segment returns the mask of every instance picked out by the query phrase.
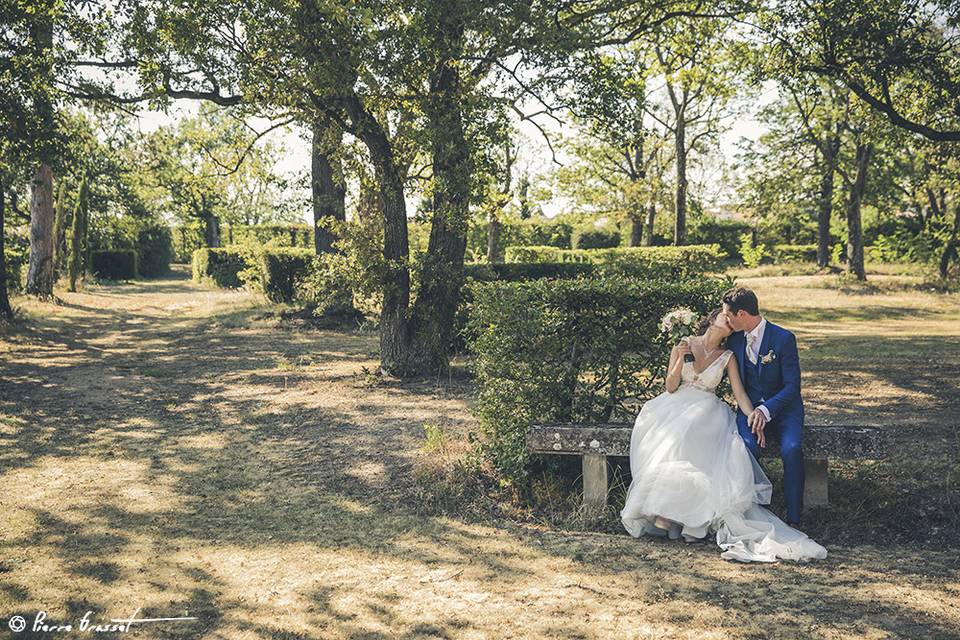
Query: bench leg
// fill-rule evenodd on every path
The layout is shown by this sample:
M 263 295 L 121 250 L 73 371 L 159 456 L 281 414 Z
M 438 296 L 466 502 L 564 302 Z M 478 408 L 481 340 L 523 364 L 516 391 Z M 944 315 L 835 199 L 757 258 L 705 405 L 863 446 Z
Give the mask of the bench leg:
M 828 504 L 828 462 L 826 459 L 804 458 L 804 507 L 811 507 Z
M 582 468 L 584 516 L 586 522 L 595 522 L 602 514 L 606 506 L 608 488 L 607 465 L 606 455 L 590 452 L 582 455 Z

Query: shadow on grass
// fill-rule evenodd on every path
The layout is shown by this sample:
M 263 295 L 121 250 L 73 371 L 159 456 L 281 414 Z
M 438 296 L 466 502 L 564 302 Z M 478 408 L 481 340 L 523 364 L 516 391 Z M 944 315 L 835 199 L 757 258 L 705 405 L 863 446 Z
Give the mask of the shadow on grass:
M 253 603 L 232 593 L 247 575 L 240 568 L 256 552 L 282 545 L 430 565 L 442 560 L 471 563 L 489 583 L 542 582 L 551 577 L 548 556 L 569 558 L 612 576 L 643 570 L 648 575 L 669 575 L 683 584 L 665 595 L 660 583 L 635 583 L 629 597 L 652 603 L 667 597 L 694 606 L 719 603 L 761 625 L 780 625 L 785 616 L 803 624 L 826 621 L 856 626 L 867 614 L 878 616 L 872 624 L 895 633 L 947 629 L 891 602 L 871 602 L 850 587 L 833 559 L 815 568 L 761 567 L 756 572 L 782 580 L 816 580 L 820 588 L 808 594 L 822 603 L 809 611 L 797 609 L 796 602 L 771 598 L 757 585 L 728 584 L 711 569 L 718 551 L 704 546 L 692 551 L 704 564 L 679 566 L 669 554 L 654 560 L 623 555 L 659 544 L 633 540 L 618 531 L 609 557 L 592 545 L 576 551 L 572 538 L 544 546 L 525 543 L 544 560 L 540 565 L 522 561 L 516 552 L 481 551 L 477 535 L 436 518 L 427 518 L 410 503 L 409 460 L 388 436 L 386 428 L 404 423 L 390 411 L 405 395 L 436 394 L 428 383 L 382 383 L 390 398 L 360 403 L 353 413 L 316 405 L 309 396 L 285 397 L 281 407 L 270 402 L 287 387 L 310 383 L 311 372 L 296 369 L 297 362 L 369 362 L 373 338 L 326 332 L 290 335 L 250 326 L 248 309 L 193 318 L 152 312 L 77 308 L 83 319 L 44 317 L 33 331 L 41 356 L 9 363 L 0 382 L 0 411 L 6 416 L 0 438 L 0 479 L 51 484 L 66 473 L 102 492 L 81 496 L 61 488 L 63 503 L 22 506 L 33 525 L 0 541 L 0 557 L 22 559 L 0 574 L 0 592 L 15 602 L 35 601 L 30 589 L 11 579 L 21 569 L 25 550 L 42 552 L 42 560 L 64 569 L 72 584 L 113 586 L 132 579 L 140 548 L 151 550 L 140 567 L 149 565 L 160 592 L 171 592 L 142 609 L 142 616 L 195 615 L 198 621 L 149 629 L 153 637 L 188 638 L 238 631 L 269 638 L 396 637 L 395 628 L 407 628 L 402 637 L 459 637 L 479 623 L 453 613 L 428 623 L 405 624 L 400 615 L 403 594 L 387 589 L 361 601 L 365 616 L 338 607 L 355 586 L 335 579 L 308 589 L 309 608 L 303 615 L 313 630 L 298 632 L 282 629 Z M 116 606 L 93 591 L 68 597 L 65 614 L 75 618 L 90 609 L 101 615 Z M 108 295 L 164 294 L 195 290 L 186 284 L 161 282 L 118 286 Z M 223 548 L 222 565 L 206 568 L 185 561 L 184 552 Z M 906 579 L 924 580 L 932 567 L 918 560 L 896 566 Z M 388 469 L 386 481 L 372 481 L 351 471 L 364 463 Z M 584 637 L 560 617 L 549 624 L 552 636 Z M 294 557 L 306 572 L 318 569 L 310 556 Z M 105 476 L 83 475 L 100 464 Z M 882 574 L 884 566 L 867 562 L 867 569 Z M 235 569 L 241 575 L 230 582 L 223 577 Z M 391 632 L 371 630 L 371 621 Z M 259 391 L 236 394 L 238 386 Z M 411 537 L 429 543 L 411 546 Z

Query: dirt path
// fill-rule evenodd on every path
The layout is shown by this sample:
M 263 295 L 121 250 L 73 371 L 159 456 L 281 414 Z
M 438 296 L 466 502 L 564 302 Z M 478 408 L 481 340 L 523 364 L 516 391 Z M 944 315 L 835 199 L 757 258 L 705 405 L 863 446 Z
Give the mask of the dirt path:
M 955 549 L 921 551 L 867 539 L 857 546 L 830 546 L 830 560 L 814 565 L 745 566 L 721 561 L 714 547 L 633 539 L 624 534 L 562 532 L 546 527 L 418 515 L 412 471 L 430 457 L 419 453 L 424 421 L 439 425 L 452 443 L 444 456 L 456 457 L 474 421 L 469 412 L 469 382 L 463 378 L 418 384 L 370 383 L 363 368 L 375 369 L 377 338 L 373 334 L 290 330 L 265 312 L 257 295 L 201 288 L 182 277 L 64 295 L 64 306 L 24 303 L 30 329 L 0 336 L 0 510 L 0 625 L 19 613 L 31 624 L 38 610 L 47 610 L 50 624 L 77 624 L 87 610 L 101 624 L 112 618 L 194 616 L 196 620 L 133 624 L 128 636 L 156 638 L 611 638 L 806 638 L 960 637 L 960 592 Z

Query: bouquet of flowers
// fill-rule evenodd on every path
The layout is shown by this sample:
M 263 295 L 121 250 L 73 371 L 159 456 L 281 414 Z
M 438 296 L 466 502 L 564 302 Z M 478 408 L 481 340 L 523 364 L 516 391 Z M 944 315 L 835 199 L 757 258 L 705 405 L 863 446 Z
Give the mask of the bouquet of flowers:
M 692 334 L 693 327 L 698 318 L 695 312 L 686 307 L 680 307 L 669 312 L 662 318 L 660 324 L 661 332 L 673 342 L 676 343 Z M 685 354 L 684 361 L 691 361 L 694 359 L 692 354 Z

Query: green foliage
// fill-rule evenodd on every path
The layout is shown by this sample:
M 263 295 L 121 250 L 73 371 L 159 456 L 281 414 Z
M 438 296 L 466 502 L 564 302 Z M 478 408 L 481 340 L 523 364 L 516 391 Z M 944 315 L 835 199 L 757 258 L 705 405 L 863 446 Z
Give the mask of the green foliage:
M 122 281 L 135 279 L 138 273 L 137 266 L 137 252 L 132 250 L 107 250 L 91 252 L 91 271 L 94 276 L 102 280 Z
M 789 245 L 783 244 L 773 246 L 771 253 L 774 263 L 779 264 L 794 262 L 815 262 L 817 257 L 817 246 L 813 244 L 801 245 Z
M 194 252 L 198 249 L 204 248 L 205 244 L 203 228 L 199 222 L 193 221 L 189 223 L 174 226 L 171 231 L 173 240 L 174 256 L 174 262 L 181 263 L 191 262 L 193 258 Z
M 256 225 L 224 224 L 221 228 L 221 237 L 225 245 L 253 244 L 312 248 L 314 244 L 312 226 L 304 224 L 260 224 Z M 174 248 L 174 261 L 181 263 L 190 261 L 195 250 L 204 247 L 204 229 L 201 223 L 192 221 L 185 224 L 177 225 L 171 230 Z
M 562 218 L 531 218 L 522 220 L 501 220 L 499 255 L 501 255 L 512 246 L 535 245 L 544 245 L 570 249 L 573 225 L 569 220 Z M 486 260 L 489 232 L 489 226 L 484 220 L 470 225 L 468 230 L 467 261 Z M 418 247 L 425 250 L 429 232 L 428 226 L 423 224 L 411 224 L 411 247 Z
M 316 256 L 312 249 L 289 247 L 268 249 L 262 253 L 261 264 L 262 287 L 264 292 L 271 301 L 288 303 L 294 301 L 300 287 L 300 283 L 315 266 Z
M 464 277 L 479 281 L 489 281 L 493 280 L 510 281 L 518 281 L 542 278 L 569 278 L 593 273 L 595 265 L 591 263 L 559 262 L 511 262 L 500 264 L 469 264 L 464 266 Z
M 743 259 L 740 250 L 742 234 L 752 232 L 753 225 L 749 222 L 736 220 L 727 220 L 703 216 L 691 219 L 687 238 L 690 244 L 718 244 L 730 260 L 739 262 Z
M 21 291 L 22 287 L 22 282 L 29 259 L 29 239 L 25 233 L 15 233 L 5 228 L 5 253 L 7 273 L 7 291 L 13 293 Z
M 136 248 L 138 256 L 138 270 L 140 275 L 144 277 L 155 277 L 163 275 L 169 272 L 169 266 L 173 256 L 172 236 L 170 228 L 166 224 L 154 222 L 148 222 L 139 226 L 136 242 Z
M 472 336 L 471 350 L 476 354 L 474 365 L 478 386 L 478 398 L 475 410 L 485 437 L 483 452 L 504 475 L 519 483 L 525 479 L 528 455 L 524 447 L 525 430 L 536 421 L 578 421 L 631 420 L 635 413 L 624 406 L 625 399 L 644 401 L 658 394 L 671 347 L 660 333 L 658 322 L 667 311 L 682 305 L 704 314 L 717 306 L 721 294 L 730 283 L 727 278 L 702 278 L 686 281 L 607 277 L 476 283 L 473 288 L 475 300 L 469 316 L 467 333 Z
M 247 260 L 247 253 L 239 245 L 220 248 L 204 248 L 198 249 L 193 253 L 192 270 L 193 280 L 197 282 L 210 281 L 218 287 L 227 288 L 236 288 L 243 285 L 239 273 L 250 266 Z
M 587 262 L 605 265 L 607 271 L 629 271 L 651 275 L 675 275 L 698 274 L 720 271 L 726 254 L 716 245 L 686 245 L 682 246 L 648 247 L 621 247 L 602 249 L 583 250 L 536 246 L 516 247 L 508 247 L 506 257 L 507 263 L 518 262 L 534 263 L 545 262 Z
M 740 253 L 743 258 L 744 265 L 749 268 L 754 268 L 758 267 L 766 254 L 766 246 L 762 243 L 754 245 L 753 237 L 751 233 L 746 233 L 741 236 L 740 249 Z
M 573 249 L 593 249 L 617 247 L 620 243 L 620 232 L 614 227 L 610 225 L 599 226 L 589 223 L 575 227 L 571 240 Z

